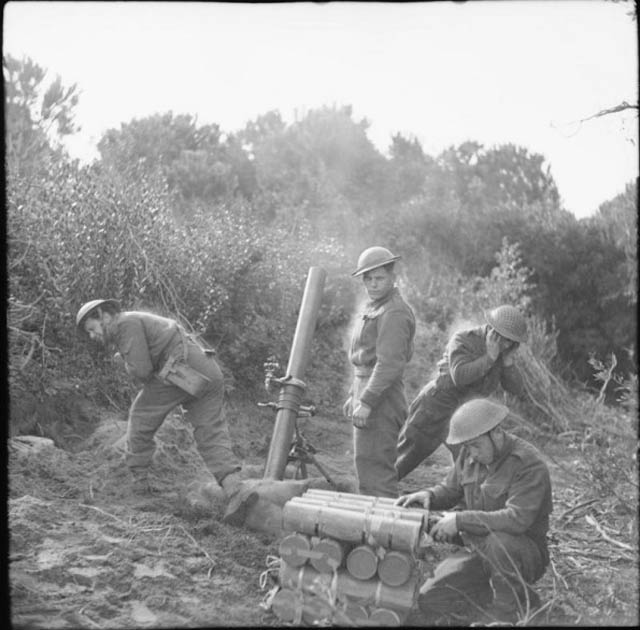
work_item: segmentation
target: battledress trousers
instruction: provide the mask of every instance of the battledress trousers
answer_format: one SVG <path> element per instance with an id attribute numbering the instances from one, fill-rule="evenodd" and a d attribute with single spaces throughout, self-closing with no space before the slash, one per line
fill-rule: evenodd
<path id="1" fill-rule="evenodd" d="M 449 422 L 455 410 L 468 399 L 479 396 L 484 397 L 494 393 L 500 384 L 504 390 L 519 396 L 523 393 L 523 381 L 516 366 L 504 366 L 501 356 L 494 362 L 486 354 L 486 337 L 487 325 L 459 332 L 452 336 L 442 357 L 437 366 L 438 372 L 437 377 L 425 385 L 410 405 L 407 419 L 399 434 L 397 466 L 398 479 L 402 479 L 431 454 L 445 441 L 449 428 Z M 455 459 L 460 448 L 448 446 Z"/>
<path id="2" fill-rule="evenodd" d="M 241 466 L 232 451 L 228 427 L 222 411 L 224 389 L 223 376 L 218 363 L 197 344 L 186 336 L 175 321 L 149 313 L 141 312 L 124 312 L 119 315 L 116 337 L 116 345 L 129 367 L 129 373 L 143 384 L 130 409 L 128 422 L 126 463 L 135 475 L 144 474 L 150 465 L 155 448 L 154 435 L 166 417 L 175 407 L 181 404 L 185 411 L 185 418 L 193 427 L 197 448 L 206 465 L 219 483 L 230 473 L 240 470 Z M 176 385 L 160 380 L 157 374 L 170 356 L 185 360 L 192 367 L 210 380 L 210 384 L 200 397 L 196 398 Z"/>
<path id="3" fill-rule="evenodd" d="M 476 617 L 489 607 L 496 621 L 513 621 L 518 612 L 532 606 L 537 598 L 530 586 L 542 576 L 549 562 L 546 538 L 552 506 L 552 496 L 549 472 L 536 449 L 526 441 L 506 433 L 505 443 L 496 462 L 488 467 L 472 461 L 464 447 L 444 483 L 432 489 L 431 510 L 450 509 L 462 499 L 465 507 L 457 514 L 456 522 L 464 547 L 441 562 L 420 589 L 419 604 L 424 614 L 430 616 L 455 613 Z"/>
<path id="4" fill-rule="evenodd" d="M 360 400 L 372 409 L 365 428 L 354 428 L 354 459 L 360 494 L 391 497 L 398 497 L 398 480 L 395 468 L 398 435 L 407 414 L 407 405 L 404 393 L 403 372 L 412 355 L 415 330 L 415 319 L 411 309 L 402 298 L 395 287 L 383 300 L 369 301 L 354 330 L 349 355 L 354 375 L 350 392 L 353 408 Z"/>

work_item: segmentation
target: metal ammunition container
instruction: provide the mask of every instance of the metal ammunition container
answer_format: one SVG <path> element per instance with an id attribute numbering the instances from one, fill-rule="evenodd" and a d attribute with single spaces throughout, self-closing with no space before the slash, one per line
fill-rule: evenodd
<path id="1" fill-rule="evenodd" d="M 311 542 L 308 536 L 297 533 L 292 533 L 283 538 L 279 546 L 279 554 L 283 560 L 292 566 L 300 566 L 306 563 L 309 557 L 309 552 L 311 549 Z"/>
<path id="2" fill-rule="evenodd" d="M 417 521 L 400 518 L 396 512 L 390 511 L 374 512 L 358 511 L 297 502 L 292 499 L 283 506 L 283 528 L 289 531 L 296 531 L 307 535 L 328 537 L 355 544 L 370 544 L 403 551 L 416 552 L 422 527 L 422 520 Z"/>
<path id="3" fill-rule="evenodd" d="M 344 605 L 344 614 L 349 622 L 357 626 L 368 625 L 368 619 L 369 615 L 365 606 L 349 601 Z M 340 622 L 339 617 L 336 621 Z M 340 625 L 346 625 L 345 623 Z"/>
<path id="4" fill-rule="evenodd" d="M 384 608 L 378 608 L 371 611 L 369 618 L 369 624 L 373 626 L 396 627 L 402 625 L 404 616 L 400 614 L 396 611 Z"/>
<path id="5" fill-rule="evenodd" d="M 279 576 L 279 582 L 282 587 L 309 593 L 326 593 L 335 588 L 337 598 L 347 598 L 359 604 L 392 609 L 403 612 L 411 610 L 415 602 L 418 584 L 418 580 L 414 579 L 398 587 L 387 586 L 378 579 L 360 580 L 355 578 L 344 569 L 340 569 L 334 577 L 330 574 L 320 574 L 308 564 L 298 568 L 290 566 L 283 562 L 280 567 Z"/>
<path id="6" fill-rule="evenodd" d="M 300 590 L 296 590 L 285 588 L 281 588 L 274 597 L 271 604 L 271 609 L 278 618 L 285 622 L 292 623 L 298 625 L 303 622 L 307 624 L 314 624 L 314 622 L 331 621 L 333 617 L 333 608 L 327 600 L 321 597 L 308 594 Z"/>
<path id="7" fill-rule="evenodd" d="M 358 579 L 365 580 L 369 579 L 375 576 L 378 568 L 378 556 L 373 548 L 368 545 L 359 545 L 352 550 L 348 555 L 346 561 L 346 567 L 349 573 L 354 577 Z"/>
<path id="8" fill-rule="evenodd" d="M 297 591 L 285 588 L 281 588 L 275 595 L 271 603 L 271 609 L 276 616 L 284 622 L 299 623 L 302 618 L 303 594 L 301 591 Z"/>
<path id="9" fill-rule="evenodd" d="M 415 562 L 412 556 L 407 553 L 394 550 L 386 550 L 382 558 L 379 560 L 377 569 L 378 575 L 382 582 L 390 586 L 400 586 L 408 581 L 414 570 L 415 566 Z"/>
<path id="10" fill-rule="evenodd" d="M 330 573 L 342 566 L 348 546 L 344 543 L 330 538 L 321 538 L 317 539 L 312 539 L 312 544 L 311 549 L 313 553 L 310 556 L 310 564 L 317 570 L 322 573 Z"/>
<path id="11" fill-rule="evenodd" d="M 341 492 L 329 490 L 309 488 L 304 494 L 303 497 L 321 497 L 336 500 L 344 500 L 354 502 L 371 502 L 379 504 L 386 504 L 393 505 L 395 499 L 388 497 L 377 497 L 375 496 Z"/>
<path id="12" fill-rule="evenodd" d="M 320 498 L 319 496 L 308 497 L 304 495 L 299 497 L 293 497 L 291 501 L 296 504 L 305 504 L 323 506 L 332 508 L 341 509 L 394 516 L 406 520 L 411 520 L 423 523 L 426 512 L 423 510 L 413 510 L 397 506 L 364 502 L 349 502 L 345 500 L 336 500 Z"/>

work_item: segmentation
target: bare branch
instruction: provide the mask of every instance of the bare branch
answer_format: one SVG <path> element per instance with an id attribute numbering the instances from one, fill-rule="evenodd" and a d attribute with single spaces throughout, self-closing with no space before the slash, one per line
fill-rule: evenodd
<path id="1" fill-rule="evenodd" d="M 639 105 L 635 104 L 630 104 L 623 100 L 619 105 L 606 109 L 600 111 L 593 115 L 586 118 L 581 119 L 577 122 L 583 122 L 600 117 L 611 114 L 620 112 L 629 109 L 633 109 L 638 110 Z"/>

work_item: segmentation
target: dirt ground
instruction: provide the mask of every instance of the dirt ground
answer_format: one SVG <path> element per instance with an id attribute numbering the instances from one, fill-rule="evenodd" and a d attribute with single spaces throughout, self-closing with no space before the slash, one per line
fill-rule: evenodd
<path id="1" fill-rule="evenodd" d="M 121 446 L 126 425 L 124 412 L 95 411 L 95 420 L 54 443 L 39 442 L 35 445 L 13 438 L 9 450 L 9 564 L 11 622 L 14 628 L 179 628 L 225 626 L 279 626 L 279 619 L 261 605 L 266 596 L 264 573 L 269 559 L 277 555 L 278 537 L 222 524 L 222 509 L 207 511 L 189 507 L 183 499 L 190 482 L 211 479 L 195 450 L 191 431 L 178 413 L 167 420 L 155 438 L 158 444 L 153 466 L 154 496 L 141 498 L 132 494 Z M 637 542 L 633 551 L 611 545 L 584 520 L 596 503 L 581 506 L 590 489 L 578 487 L 570 473 L 578 465 L 575 452 L 555 444 L 550 462 L 554 483 L 556 511 L 551 536 L 552 565 L 538 586 L 545 607 L 528 625 L 637 625 Z M 266 456 L 273 425 L 273 414 L 244 402 L 229 406 L 227 413 L 237 454 L 258 477 Z M 351 474 L 351 428 L 343 419 L 318 417 L 301 420 L 302 431 L 318 449 L 318 458 L 332 475 Z M 450 462 L 448 451 L 443 448 L 402 482 L 403 492 L 418 489 L 442 479 Z M 562 553 L 572 539 L 581 555 L 573 564 Z M 434 561 L 447 552 L 447 545 L 434 550 Z M 621 541 L 622 531 L 610 535 Z"/>

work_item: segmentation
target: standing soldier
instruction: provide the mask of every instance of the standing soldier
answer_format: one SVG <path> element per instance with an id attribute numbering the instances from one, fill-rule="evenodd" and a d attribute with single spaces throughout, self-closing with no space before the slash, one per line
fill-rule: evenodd
<path id="1" fill-rule="evenodd" d="M 430 621 L 435 621 L 434 617 L 456 613 L 473 617 L 477 610 L 486 607 L 482 621 L 514 623 L 527 611 L 539 607 L 540 599 L 531 586 L 543 575 L 549 563 L 547 535 L 552 504 L 552 492 L 549 470 L 537 449 L 526 441 L 503 430 L 500 425 L 509 415 L 509 408 L 490 400 L 481 398 L 468 401 L 456 410 L 452 417 L 447 442 L 462 447 L 459 455 L 444 481 L 434 487 L 404 496 L 396 501 L 397 505 L 406 506 L 417 503 L 428 510 L 448 510 L 462 502 L 462 509 L 444 513 L 428 532 L 435 541 L 464 545 L 441 562 L 420 589 L 419 606 Z"/>
<path id="2" fill-rule="evenodd" d="M 148 471 L 155 448 L 154 435 L 170 411 L 180 404 L 186 409 L 186 419 L 194 426 L 194 437 L 198 450 L 206 465 L 222 488 L 227 498 L 231 499 L 241 488 L 240 465 L 232 451 L 228 427 L 222 412 L 224 388 L 222 372 L 211 353 L 204 350 L 190 338 L 176 321 L 147 312 L 121 311 L 118 301 L 98 299 L 85 303 L 78 311 L 76 319 L 77 327 L 91 339 L 105 345 L 113 345 L 118 351 L 113 359 L 122 364 L 134 382 L 142 387 L 130 408 L 126 441 L 126 462 L 132 474 L 134 492 L 146 494 L 152 491 L 148 477 Z M 249 493 L 239 502 L 234 500 L 232 509 L 229 505 L 224 519 L 229 523 L 241 522 L 247 508 L 258 500 L 256 493 Z"/>
<path id="3" fill-rule="evenodd" d="M 404 393 L 403 375 L 405 367 L 412 355 L 415 330 L 415 318 L 411 309 L 403 299 L 395 285 L 394 263 L 400 258 L 383 247 L 375 246 L 362 251 L 353 277 L 361 276 L 369 299 L 353 333 L 349 355 L 354 371 L 353 382 L 343 409 L 345 416 L 351 418 L 354 426 L 354 458 L 360 493 L 377 496 L 398 497 L 398 479 L 395 467 L 398 434 L 407 415 L 407 404 Z"/>
<path id="4" fill-rule="evenodd" d="M 414 469 L 443 443 L 449 428 L 449 420 L 457 407 L 470 398 L 490 395 L 501 385 L 505 390 L 520 397 L 524 391 L 522 378 L 514 362 L 514 355 L 520 344 L 527 341 L 527 327 L 525 318 L 514 306 L 502 305 L 485 314 L 486 325 L 458 332 L 451 337 L 442 358 L 438 363 L 438 373 L 435 379 L 426 384 L 410 405 L 408 418 L 400 433 L 396 466 L 398 478 L 402 479 Z M 454 458 L 459 450 L 457 446 L 449 446 Z"/>

